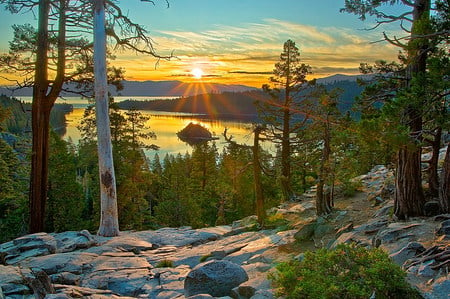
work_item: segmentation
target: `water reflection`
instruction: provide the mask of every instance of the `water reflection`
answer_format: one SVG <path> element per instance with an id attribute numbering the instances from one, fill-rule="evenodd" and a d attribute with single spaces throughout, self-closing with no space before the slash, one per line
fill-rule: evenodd
<path id="1" fill-rule="evenodd" d="M 151 131 L 155 132 L 157 136 L 157 140 L 149 140 L 145 143 L 158 145 L 160 148 L 158 151 L 146 150 L 146 154 L 151 160 L 157 151 L 161 159 L 168 153 L 175 155 L 179 153 L 184 154 L 192 150 L 191 146 L 179 139 L 176 134 L 192 122 L 206 127 L 213 135 L 219 137 L 215 142 L 220 153 L 226 144 L 222 135 L 225 128 L 228 128 L 228 134 L 233 135 L 235 141 L 247 144 L 252 144 L 251 123 L 232 121 L 214 120 L 202 119 L 189 114 L 177 114 L 149 111 L 141 111 L 141 113 L 151 118 L 147 124 Z M 84 109 L 75 108 L 71 113 L 66 116 L 67 120 L 67 131 L 64 139 L 71 139 L 76 145 L 82 134 L 78 131 L 77 127 L 80 123 L 83 115 Z"/>

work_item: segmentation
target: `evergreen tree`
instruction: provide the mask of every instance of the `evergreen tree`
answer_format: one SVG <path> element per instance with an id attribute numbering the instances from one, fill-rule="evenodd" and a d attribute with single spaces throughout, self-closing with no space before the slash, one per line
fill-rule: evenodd
<path id="1" fill-rule="evenodd" d="M 267 84 L 263 85 L 263 90 L 271 96 L 271 100 L 260 103 L 259 108 L 260 117 L 271 127 L 271 139 L 280 146 L 280 156 L 281 167 L 280 182 L 284 200 L 291 200 L 294 196 L 291 179 L 291 168 L 292 148 L 298 141 L 296 133 L 299 133 L 306 121 L 306 117 L 300 117 L 300 119 L 294 119 L 293 116 L 303 104 L 306 95 L 306 91 L 309 85 L 306 77 L 311 71 L 311 67 L 301 62 L 299 50 L 291 39 L 284 43 L 283 51 L 280 56 L 280 61 L 275 64 L 273 75 L 270 79 L 272 86 Z"/>
<path id="2" fill-rule="evenodd" d="M 436 30 L 437 26 L 433 26 L 430 9 L 438 9 L 442 1 L 436 1 L 433 8 L 430 0 L 401 1 L 410 10 L 399 16 L 383 13 L 383 4 L 393 5 L 400 1 L 383 0 L 379 1 L 360 1 L 346 0 L 344 11 L 358 14 L 363 21 L 368 14 L 379 18 L 378 25 L 385 23 L 401 22 L 401 27 L 408 33 L 407 44 L 396 38 L 391 38 L 384 34 L 385 40 L 401 48 L 403 52 L 400 57 L 402 64 L 379 62 L 375 69 L 381 73 L 385 73 L 385 77 L 377 77 L 381 80 L 365 92 L 376 96 L 371 99 L 377 99 L 378 103 L 383 102 L 383 111 L 389 115 L 391 120 L 395 119 L 404 133 L 403 143 L 398 146 L 397 157 L 396 188 L 395 195 L 395 215 L 400 219 L 423 215 L 425 199 L 422 186 L 421 167 L 421 149 L 424 137 L 427 112 L 436 100 L 440 98 L 442 104 L 442 93 L 437 97 L 428 97 L 430 89 L 427 78 L 430 72 L 429 58 L 448 38 L 448 32 Z M 363 71 L 372 71 L 371 67 L 364 66 Z M 440 78 L 437 82 L 445 82 L 445 76 Z M 446 22 L 437 22 L 441 25 Z"/>
<path id="3" fill-rule="evenodd" d="M 69 230 L 78 230 L 86 228 L 82 215 L 85 210 L 85 202 L 83 199 L 82 185 L 77 180 L 77 169 L 75 151 L 67 142 L 63 140 L 54 133 L 50 134 L 49 185 L 48 198 L 46 212 L 46 231 L 55 232 L 59 232 Z"/>

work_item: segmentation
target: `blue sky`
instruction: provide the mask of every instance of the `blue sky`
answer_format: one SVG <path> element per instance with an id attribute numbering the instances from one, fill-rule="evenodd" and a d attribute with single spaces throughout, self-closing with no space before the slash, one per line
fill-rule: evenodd
<path id="1" fill-rule="evenodd" d="M 126 67 L 126 78 L 132 80 L 192 80 L 191 71 L 195 68 L 202 68 L 204 75 L 203 80 L 234 84 L 239 83 L 257 86 L 267 82 L 268 74 L 273 68 L 282 49 L 283 43 L 288 39 L 294 40 L 300 49 L 304 62 L 312 65 L 315 78 L 340 73 L 352 74 L 357 73 L 360 62 L 373 62 L 378 59 L 395 60 L 398 49 L 384 43 L 370 43 L 381 38 L 381 30 L 373 31 L 361 30 L 372 26 L 370 21 L 363 23 L 356 16 L 338 12 L 344 5 L 344 0 L 169 0 L 169 8 L 164 0 L 155 0 L 155 5 L 137 0 L 120 0 L 120 5 L 127 14 L 138 23 L 145 25 L 154 41 L 156 50 L 162 55 L 170 54 L 173 50 L 177 58 L 170 61 L 161 61 L 155 70 L 155 58 L 127 52 L 118 52 L 115 64 Z M 32 15 L 22 16 L 18 15 L 10 16 L 8 12 L 0 11 L 0 51 L 7 51 L 7 42 L 11 37 L 11 25 L 15 23 L 36 23 Z M 396 29 L 392 28 L 382 28 L 390 32 Z"/>

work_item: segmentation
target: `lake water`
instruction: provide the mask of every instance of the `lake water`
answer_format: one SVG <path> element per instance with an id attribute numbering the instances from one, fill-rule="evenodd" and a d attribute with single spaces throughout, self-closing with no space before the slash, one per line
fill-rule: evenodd
<path id="1" fill-rule="evenodd" d="M 252 144 L 253 142 L 252 135 L 250 129 L 250 123 L 231 121 L 197 119 L 194 114 L 190 116 L 186 114 L 181 115 L 176 113 L 152 111 L 139 111 L 150 118 L 147 124 L 150 130 L 156 133 L 157 140 L 147 140 L 146 144 L 156 144 L 161 148 L 157 151 L 145 151 L 148 158 L 152 159 L 157 152 L 161 159 L 168 153 L 175 155 L 179 153 L 184 154 L 192 151 L 192 147 L 179 139 L 176 134 L 191 122 L 199 124 L 207 128 L 214 135 L 220 138 L 215 141 L 220 153 L 226 144 L 222 135 L 225 128 L 228 128 L 228 134 L 233 135 L 233 139 L 239 143 Z M 67 122 L 67 129 L 64 138 L 71 139 L 76 145 L 81 137 L 81 135 L 77 127 L 82 119 L 84 108 L 74 108 L 74 110 L 66 116 Z"/>
<path id="2" fill-rule="evenodd" d="M 187 152 L 191 153 L 192 147 L 179 139 L 176 133 L 180 131 L 191 122 L 204 126 L 215 136 L 220 139 L 214 141 L 220 154 L 226 143 L 222 134 L 227 127 L 228 134 L 233 136 L 233 140 L 239 143 L 250 145 L 254 143 L 250 128 L 252 123 L 234 121 L 202 119 L 193 114 L 155 111 L 139 111 L 150 118 L 146 125 L 156 134 L 157 140 L 146 140 L 145 143 L 158 145 L 160 148 L 158 151 L 146 150 L 146 155 L 151 160 L 157 152 L 161 159 L 167 154 L 171 154 L 175 155 L 179 153 L 183 155 Z M 67 123 L 66 133 L 63 138 L 77 144 L 82 135 L 76 127 L 80 124 L 85 108 L 89 103 L 87 99 L 75 97 L 69 97 L 65 99 L 58 99 L 56 103 L 65 103 L 73 105 L 73 111 L 66 115 Z M 159 97 L 114 97 L 115 102 L 119 102 L 130 99 L 143 101 L 145 100 L 168 99 L 173 99 L 174 97 L 157 96 Z M 31 102 L 31 97 L 18 97 L 18 99 L 27 102 Z M 268 150 L 273 150 L 270 144 L 263 144 L 263 147 Z"/>

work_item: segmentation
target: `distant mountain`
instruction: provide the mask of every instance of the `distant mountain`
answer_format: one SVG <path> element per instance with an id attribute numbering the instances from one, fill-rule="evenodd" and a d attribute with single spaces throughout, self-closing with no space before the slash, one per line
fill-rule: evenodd
<path id="1" fill-rule="evenodd" d="M 173 81 L 123 81 L 124 89 L 120 91 L 116 91 L 114 87 L 110 87 L 110 91 L 113 96 L 170 96 L 178 97 L 179 96 L 190 96 L 208 93 L 239 92 L 259 90 L 257 88 L 244 85 L 211 83 L 186 83 L 179 81 L 171 80 Z M 357 78 L 362 78 L 366 75 L 349 75 L 337 74 L 332 76 L 318 79 L 317 82 L 324 84 L 333 84 L 339 82 L 356 82 Z M 23 96 L 32 96 L 32 88 L 25 88 L 17 90 L 13 92 L 7 88 L 3 87 L 0 87 L 0 95 L 14 96 L 18 97 Z M 68 97 L 77 95 L 75 94 L 65 92 L 61 95 Z M 67 89 L 76 90 L 74 85 L 69 85 Z"/>
<path id="2" fill-rule="evenodd" d="M 358 78 L 359 79 L 363 79 L 372 77 L 369 75 L 362 75 L 364 74 L 358 75 L 348 75 L 340 74 L 336 74 L 331 76 L 317 79 L 317 83 L 324 84 L 328 84 L 338 82 L 347 81 L 352 82 L 356 82 Z"/>
<path id="3" fill-rule="evenodd" d="M 116 91 L 114 87 L 109 88 L 110 93 L 114 96 L 150 96 L 172 96 L 176 97 L 183 96 L 190 96 L 199 94 L 210 93 L 235 92 L 240 92 L 253 90 L 257 90 L 257 88 L 241 85 L 210 83 L 186 83 L 179 81 L 123 81 L 124 90 Z M 15 90 L 14 92 L 6 87 L 0 87 L 0 95 L 13 96 L 17 97 L 26 96 L 32 96 L 32 88 L 26 88 Z M 72 85 L 66 85 L 65 88 L 71 90 L 77 90 L 73 83 Z M 78 95 L 68 92 L 65 92 L 61 95 L 67 97 Z"/>

